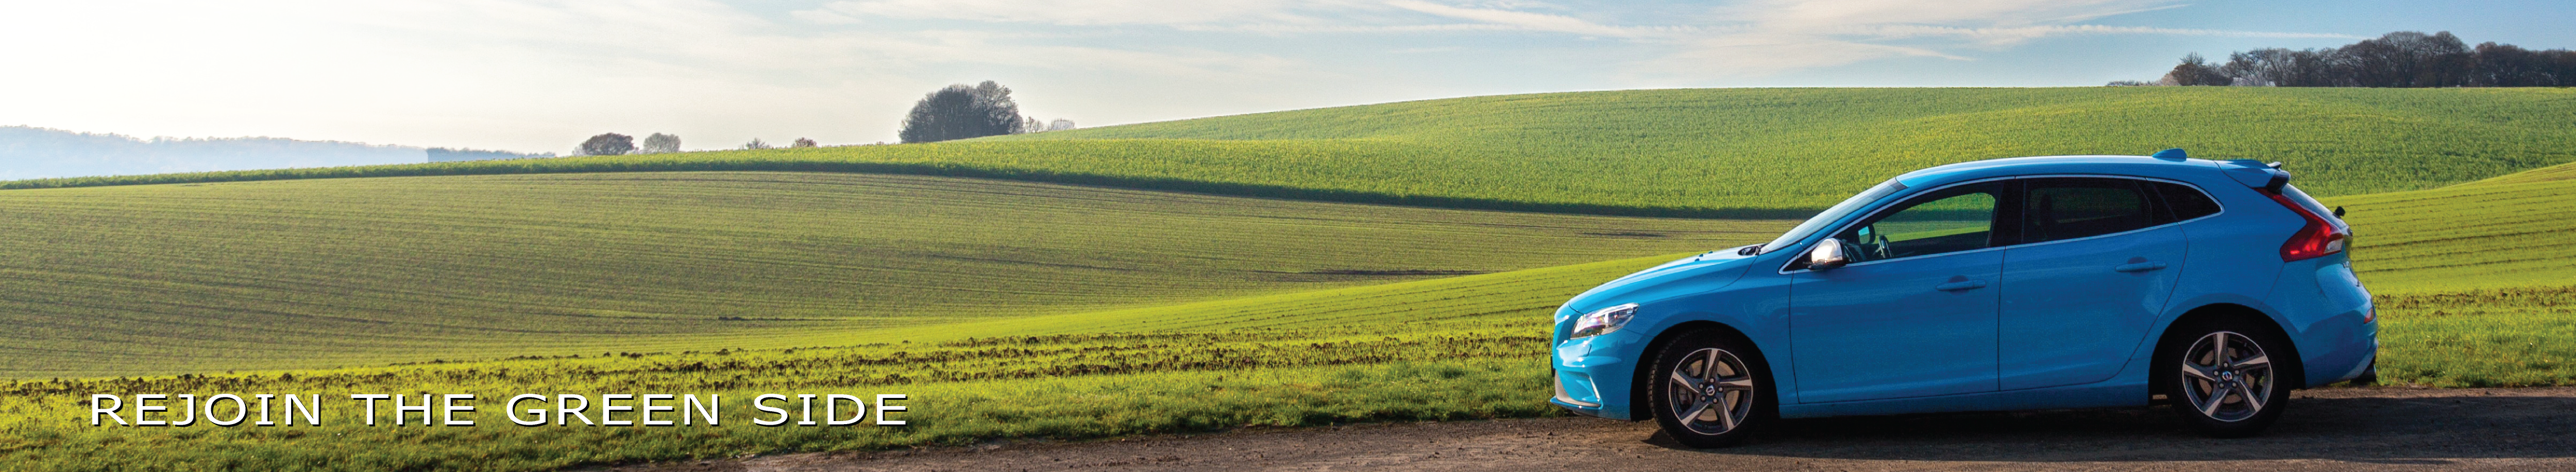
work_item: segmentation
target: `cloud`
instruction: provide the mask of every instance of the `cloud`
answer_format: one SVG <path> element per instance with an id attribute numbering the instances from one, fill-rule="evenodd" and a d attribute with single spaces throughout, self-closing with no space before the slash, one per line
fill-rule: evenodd
<path id="1" fill-rule="evenodd" d="M 1367 5 L 1347 0 L 1297 1 L 1283 0 L 853 0 L 834 2 L 801 15 L 832 18 L 844 22 L 861 22 L 873 19 L 929 19 L 1080 26 L 1151 25 L 1171 26 L 1264 23 L 1309 24 L 1326 21 L 1305 12 L 1344 10 Z"/>
<path id="2" fill-rule="evenodd" d="M 1629 29 L 1602 25 L 1572 17 L 1504 9 L 1476 8 L 1465 8 L 1415 0 L 1395 0 L 1387 4 L 1403 9 L 1440 16 L 1523 30 L 1617 37 L 1636 37 L 1641 33 Z"/>
<path id="3" fill-rule="evenodd" d="M 2135 34 L 2299 38 L 2351 38 L 2340 34 L 2214 30 L 2080 24 L 2087 21 L 2126 14 L 2183 7 L 2175 0 L 1984 0 L 1927 2 L 1916 0 L 1753 0 L 1711 9 L 1709 26 L 1696 32 L 1662 36 L 1683 49 L 1668 60 L 1652 62 L 1639 67 L 1646 72 L 1725 76 L 1756 76 L 1899 57 L 1929 57 L 1972 61 L 1974 52 L 2009 47 L 2045 38 L 2074 35 Z"/>

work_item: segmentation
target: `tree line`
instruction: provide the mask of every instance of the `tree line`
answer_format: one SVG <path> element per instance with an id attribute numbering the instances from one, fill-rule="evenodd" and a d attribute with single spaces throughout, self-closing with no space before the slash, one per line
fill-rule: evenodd
<path id="1" fill-rule="evenodd" d="M 973 86 L 954 84 L 928 94 L 909 111 L 899 130 L 900 139 L 906 143 L 923 143 L 989 136 L 1075 129 L 1075 123 L 1064 118 L 1042 123 L 1038 118 L 1022 116 L 1010 95 L 1010 89 L 988 80 Z M 648 136 L 639 147 L 632 136 L 616 133 L 603 133 L 589 138 L 577 146 L 576 155 L 592 156 L 680 152 L 680 138 L 674 135 L 657 133 Z M 748 150 L 772 149 L 780 147 L 756 138 L 738 148 Z M 808 148 L 819 146 L 814 140 L 800 137 L 791 142 L 788 148 Z"/>
<path id="2" fill-rule="evenodd" d="M 2167 74 L 2156 82 L 2120 81 L 2109 85 L 2348 87 L 2420 88 L 2429 87 L 2517 87 L 2576 86 L 2576 53 L 2566 49 L 2534 50 L 2489 41 L 2471 47 L 2450 32 L 2426 33 L 2401 31 L 2335 48 L 2303 49 L 2268 48 L 2231 53 L 2225 63 L 2213 63 L 2196 53 L 2187 55 Z"/>

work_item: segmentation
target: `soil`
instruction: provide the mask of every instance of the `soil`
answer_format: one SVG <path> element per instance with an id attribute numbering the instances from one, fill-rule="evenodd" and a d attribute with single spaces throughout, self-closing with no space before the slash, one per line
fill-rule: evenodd
<path id="1" fill-rule="evenodd" d="M 1686 449 L 1657 432 L 1654 423 L 1568 418 L 1378 424 L 1160 436 L 1084 442 L 1023 442 L 866 453 L 822 453 L 616 467 L 615 472 L 739 471 L 1100 471 L 1133 472 L 1265 470 L 1475 471 L 1496 470 L 1641 471 L 1710 470 L 1868 471 L 2169 470 L 2220 471 L 2467 470 L 2576 470 L 2576 387 L 2497 389 L 2440 389 L 2373 387 L 2297 391 L 2282 419 L 2260 437 L 2214 440 L 2189 433 L 2167 407 L 1921 415 L 1790 420 L 1744 445 L 1721 449 Z"/>

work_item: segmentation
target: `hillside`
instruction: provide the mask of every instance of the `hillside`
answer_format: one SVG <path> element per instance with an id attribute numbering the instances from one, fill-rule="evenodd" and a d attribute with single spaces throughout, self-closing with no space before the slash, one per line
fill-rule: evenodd
<path id="1" fill-rule="evenodd" d="M 1676 256 L 1671 254 L 1537 269 L 1099 311 L 854 330 L 832 340 L 837 347 L 546 359 L 171 378 L 16 382 L 0 387 L 0 410 L 38 413 L 1 417 L 0 458 L 32 470 L 84 470 L 107 465 L 178 467 L 211 463 L 251 466 L 330 464 L 336 469 L 553 470 L 580 465 L 800 452 L 985 444 L 1000 438 L 1077 438 L 1358 422 L 1543 416 L 1563 413 L 1545 404 L 1544 318 L 1552 305 L 1593 284 Z M 2567 316 L 2576 273 L 2565 250 L 2550 244 L 2522 253 L 2536 235 L 2576 232 L 2576 221 L 2557 214 L 2576 193 L 2576 180 L 2339 197 L 2360 236 L 2354 259 L 2381 304 L 2384 380 L 2442 386 L 2576 384 L 2576 317 Z M 723 393 L 729 410 L 743 411 L 754 393 L 797 391 L 903 392 L 913 395 L 908 427 L 790 428 L 479 428 L 426 441 L 418 429 L 362 426 L 354 409 L 335 410 L 312 434 L 259 434 L 257 429 L 96 428 L 77 420 L 77 403 L 86 393 L 199 391 L 209 389 L 327 394 L 421 390 L 500 396 L 518 391 Z M 467 417 L 498 424 L 500 412 L 487 408 Z M 2491 222 L 2456 231 L 2459 222 Z M 352 461 L 350 447 L 367 449 Z"/>
<path id="2" fill-rule="evenodd" d="M 2210 87 L 2108 87 L 2015 89 L 1722 89 L 1608 91 L 1457 98 L 1148 123 L 934 144 L 721 152 L 9 182 L 0 188 L 356 176 L 683 170 L 795 170 L 955 175 L 1322 200 L 1611 214 L 1796 218 L 1883 178 L 1921 167 L 1977 159 L 2050 154 L 2142 154 L 2168 147 L 2187 147 L 2195 156 L 2287 161 L 2309 190 L 2325 196 L 2427 189 L 2576 161 L 2576 89 L 2363 89 Z"/>
<path id="3" fill-rule="evenodd" d="M 342 179 L 0 191 L 0 326 L 0 378 L 149 374 L 322 367 L 502 357 L 842 344 L 851 334 L 980 318 L 1009 318 L 1353 286 L 1711 249 L 1763 239 L 1788 222 L 1743 222 L 1510 213 L 1287 201 L 957 178 L 826 173 L 675 172 Z"/>

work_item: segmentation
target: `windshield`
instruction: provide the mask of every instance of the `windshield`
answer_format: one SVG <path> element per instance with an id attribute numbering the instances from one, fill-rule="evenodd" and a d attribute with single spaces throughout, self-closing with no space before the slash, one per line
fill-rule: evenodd
<path id="1" fill-rule="evenodd" d="M 1758 253 L 1769 253 L 1796 242 L 1866 205 L 1906 188 L 1903 184 L 1891 179 L 1851 197 L 1833 206 L 1798 225 L 1776 239 L 1761 246 Z"/>

